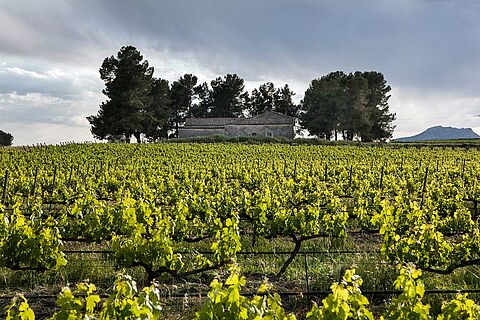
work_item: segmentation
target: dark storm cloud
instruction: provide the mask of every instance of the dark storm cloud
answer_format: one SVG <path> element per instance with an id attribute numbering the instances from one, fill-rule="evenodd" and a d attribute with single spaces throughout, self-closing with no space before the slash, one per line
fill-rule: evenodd
<path id="1" fill-rule="evenodd" d="M 248 78 L 257 78 L 262 73 L 309 80 L 332 70 L 342 69 L 347 71 L 375 69 L 384 72 L 392 82 L 401 84 L 438 86 L 448 88 L 463 84 L 470 91 L 472 82 L 479 80 L 480 48 L 480 5 L 475 1 L 205 1 L 90 1 L 72 2 L 10 2 L 7 12 L 21 28 L 27 29 L 25 41 L 15 39 L 0 48 L 3 52 L 35 55 L 37 51 L 42 57 L 75 61 L 83 60 L 99 65 L 104 56 L 114 53 L 118 46 L 132 42 L 153 52 L 166 51 L 174 55 L 192 57 L 218 73 L 237 72 Z"/>
<path id="2" fill-rule="evenodd" d="M 431 114 L 440 110 L 441 116 L 447 120 L 452 105 L 457 113 L 469 113 L 478 106 L 478 85 L 480 81 L 480 3 L 476 1 L 397 1 L 389 0 L 367 1 L 313 1 L 299 0 L 255 1 L 251 0 L 235 1 L 212 0 L 194 1 L 93 1 L 0 1 L 0 94 L 12 104 L 11 94 L 27 95 L 43 103 L 52 97 L 60 99 L 56 108 L 43 108 L 42 119 L 55 118 L 61 123 L 77 122 L 97 110 L 102 84 L 98 77 L 98 68 L 105 57 L 116 53 L 121 45 L 136 45 L 156 69 L 156 75 L 171 80 L 186 72 L 194 72 L 204 81 L 226 73 L 237 73 L 247 80 L 247 86 L 271 80 L 278 84 L 289 83 L 295 88 L 300 99 L 310 80 L 332 71 L 376 70 L 382 72 L 395 90 L 391 102 L 392 110 L 399 115 L 398 132 L 414 131 L 430 122 L 400 120 L 413 118 L 410 112 L 418 112 L 419 118 L 432 118 Z M 0 123 L 5 116 L 4 107 L 0 111 Z M 65 116 L 55 117 L 58 109 Z M 88 131 L 88 124 L 83 119 L 83 124 Z M 467 123 L 475 127 L 474 120 Z"/>
<path id="3" fill-rule="evenodd" d="M 100 30 L 119 30 L 119 34 L 130 39 L 145 39 L 145 46 L 158 50 L 167 50 L 180 55 L 193 52 L 200 63 L 206 64 L 219 73 L 238 72 L 249 78 L 258 77 L 261 73 L 306 79 L 310 79 L 332 70 L 342 69 L 347 71 L 375 69 L 384 72 L 392 82 L 414 86 L 420 84 L 432 87 L 452 88 L 463 84 L 465 90 L 473 89 L 472 82 L 479 80 L 480 48 L 480 5 L 473 1 L 237 1 L 172 1 L 160 5 L 156 2 L 123 2 L 115 7 L 116 1 L 102 1 L 93 11 L 90 2 L 77 9 L 85 16 L 92 13 L 91 22 L 101 23 Z"/>

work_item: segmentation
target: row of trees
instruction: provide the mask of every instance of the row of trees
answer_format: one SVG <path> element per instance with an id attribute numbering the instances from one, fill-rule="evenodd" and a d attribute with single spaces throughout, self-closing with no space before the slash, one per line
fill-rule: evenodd
<path id="1" fill-rule="evenodd" d="M 148 61 L 143 61 L 143 57 L 138 50 L 131 46 L 122 47 L 116 58 L 112 56 L 105 59 L 100 69 L 100 77 L 106 83 L 103 92 L 108 99 L 101 104 L 97 115 L 86 117 L 91 125 L 92 134 L 98 139 L 108 139 L 115 136 L 122 135 L 126 137 L 128 142 L 133 135 L 139 143 L 142 135 L 153 141 L 169 137 L 169 132 L 173 131 L 178 137 L 178 127 L 184 122 L 186 117 L 241 117 L 258 114 L 267 111 L 276 111 L 295 116 L 297 107 L 291 99 L 294 94 L 287 85 L 277 90 L 272 83 L 263 84 L 250 95 L 245 91 L 244 80 L 234 74 L 227 74 L 208 83 L 198 83 L 197 77 L 191 74 L 185 74 L 170 85 L 167 80 L 153 77 L 154 68 L 149 66 Z"/>
<path id="2" fill-rule="evenodd" d="M 358 72 L 346 75 L 342 72 L 336 72 L 312 81 L 305 94 L 304 100 L 299 104 L 294 104 L 292 97 L 296 94 L 286 85 L 277 89 L 271 81 L 261 85 L 250 93 L 245 91 L 244 80 L 235 74 L 228 74 L 209 82 L 198 83 L 197 77 L 191 74 L 185 74 L 170 85 L 167 80 L 153 77 L 154 70 L 137 49 L 131 46 L 121 47 L 116 57 L 112 56 L 105 59 L 100 69 L 100 77 L 106 83 L 103 92 L 108 99 L 101 104 L 98 113 L 87 118 L 91 125 L 91 131 L 96 139 L 110 139 L 116 136 L 124 136 L 129 142 L 132 135 L 140 142 L 142 135 L 152 141 L 178 135 L 178 129 L 187 117 L 247 117 L 270 111 L 274 111 L 298 118 L 300 124 L 312 134 L 325 139 L 337 138 L 338 133 L 342 133 L 344 139 L 360 138 L 364 141 L 380 140 L 391 137 L 393 130 L 392 122 L 396 118 L 388 110 L 388 93 L 390 89 L 380 72 Z"/>
<path id="3" fill-rule="evenodd" d="M 14 138 L 12 134 L 5 132 L 1 130 L 0 131 L 0 146 L 11 146 Z"/>

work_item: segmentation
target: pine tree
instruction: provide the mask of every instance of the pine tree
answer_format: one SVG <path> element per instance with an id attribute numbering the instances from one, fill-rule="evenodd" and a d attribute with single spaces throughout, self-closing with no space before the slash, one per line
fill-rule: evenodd
<path id="1" fill-rule="evenodd" d="M 297 116 L 299 106 L 293 102 L 292 97 L 296 94 L 289 88 L 288 84 L 284 84 L 286 85 L 282 88 L 277 89 L 276 93 L 274 97 L 275 98 L 274 105 L 274 111 L 293 117 Z"/>
<path id="2" fill-rule="evenodd" d="M 107 57 L 103 62 L 100 71 L 101 78 L 105 83 L 105 88 L 102 92 L 107 96 L 107 100 L 100 105 L 100 109 L 97 114 L 87 117 L 91 125 L 91 131 L 95 138 L 101 139 L 107 139 L 115 135 L 124 135 L 128 142 L 133 134 L 140 143 L 140 135 L 146 131 L 146 117 L 147 109 L 151 103 L 151 92 L 153 80 L 153 67 L 149 67 L 148 61 L 143 61 L 143 57 L 135 47 L 131 46 L 123 46 L 116 56 Z"/>
<path id="3" fill-rule="evenodd" d="M 249 103 L 249 107 L 250 115 L 254 116 L 263 113 L 270 111 L 273 111 L 275 107 L 275 103 L 278 99 L 276 90 L 273 83 L 269 82 L 263 84 L 257 89 L 253 90 L 250 96 Z"/>
<path id="4" fill-rule="evenodd" d="M 309 87 L 306 91 L 302 106 L 301 123 L 310 133 L 329 140 L 333 137 L 337 138 L 339 131 L 345 140 L 352 140 L 356 138 L 366 142 L 373 141 L 384 141 L 392 136 L 394 126 L 395 114 L 390 113 L 388 103 L 390 87 L 380 72 L 356 72 L 347 75 L 341 71 L 337 71 L 312 81 Z"/>
<path id="5" fill-rule="evenodd" d="M 171 99 L 172 107 L 174 114 L 175 134 L 178 139 L 178 128 L 180 124 L 184 122 L 187 115 L 192 107 L 192 102 L 194 94 L 194 89 L 197 82 L 197 77 L 191 74 L 186 74 L 178 79 L 180 80 L 173 81 L 171 91 Z"/>
<path id="6" fill-rule="evenodd" d="M 248 93 L 244 92 L 244 80 L 239 77 L 235 74 L 228 74 L 223 78 L 219 77 L 211 82 L 212 91 L 211 94 L 211 101 L 212 105 L 211 112 L 211 117 L 242 117 L 247 109 Z"/>
<path id="7" fill-rule="evenodd" d="M 168 138 L 168 133 L 171 128 L 172 130 L 172 124 L 174 116 L 174 112 L 171 105 L 170 90 L 168 81 L 163 79 L 155 79 L 150 94 L 152 100 L 146 111 L 146 127 L 145 136 L 151 141 L 155 141 L 162 138 Z"/>

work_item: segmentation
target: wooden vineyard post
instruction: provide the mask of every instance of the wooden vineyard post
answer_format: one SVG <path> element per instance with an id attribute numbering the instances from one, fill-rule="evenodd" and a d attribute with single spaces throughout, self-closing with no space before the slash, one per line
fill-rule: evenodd
<path id="1" fill-rule="evenodd" d="M 79 179 L 81 179 L 80 164 L 77 164 L 76 170 L 75 171 L 78 178 Z M 75 184 L 75 191 L 77 191 L 78 187 L 78 180 Z"/>
<path id="2" fill-rule="evenodd" d="M 380 179 L 379 184 L 379 189 L 381 192 L 383 185 L 383 180 L 384 170 L 384 166 L 382 166 L 381 171 Z"/>
<path id="3" fill-rule="evenodd" d="M 294 180 L 296 183 L 297 179 L 297 160 L 295 160 L 294 165 Z"/>
<path id="4" fill-rule="evenodd" d="M 8 168 L 5 173 L 4 180 L 3 191 L 2 198 L 2 202 L 4 202 L 6 197 L 8 185 L 9 173 Z"/>
<path id="5" fill-rule="evenodd" d="M 34 183 L 32 187 L 31 193 L 34 198 L 35 194 L 38 182 L 38 178 L 39 168 L 37 167 L 36 166 L 34 178 Z"/>
<path id="6" fill-rule="evenodd" d="M 84 184 L 86 184 L 87 178 L 89 173 L 90 167 L 90 163 L 88 163 L 87 166 L 84 177 L 83 181 L 84 179 Z"/>
<path id="7" fill-rule="evenodd" d="M 353 167 L 351 164 L 349 172 L 349 179 L 348 192 L 350 193 L 351 186 L 352 182 L 352 175 Z"/>
<path id="8" fill-rule="evenodd" d="M 52 183 L 51 193 L 52 197 L 55 189 L 55 188 L 57 173 L 57 166 L 55 166 L 54 171 Z"/>
<path id="9" fill-rule="evenodd" d="M 57 173 L 57 166 L 55 166 L 53 176 L 51 192 L 51 200 L 49 205 L 49 209 L 50 211 L 52 207 L 52 203 L 54 200 L 53 196 L 55 188 Z"/>
<path id="10" fill-rule="evenodd" d="M 99 175 L 98 173 L 99 178 L 104 178 L 103 175 L 104 166 L 103 161 L 101 161 L 99 171 Z M 101 180 L 104 181 L 104 179 Z"/>
<path id="11" fill-rule="evenodd" d="M 426 168 L 424 180 L 423 185 L 422 191 L 421 204 L 420 209 L 424 208 L 423 207 L 424 199 L 424 195 L 426 188 L 428 173 L 428 165 Z"/>
<path id="12" fill-rule="evenodd" d="M 68 183 L 70 186 L 71 182 L 74 168 L 74 166 L 72 165 L 70 170 Z"/>
<path id="13" fill-rule="evenodd" d="M 327 182 L 328 167 L 328 163 L 325 163 L 324 177 L 324 181 Z"/>
<path id="14" fill-rule="evenodd" d="M 306 289 L 307 295 L 310 292 L 309 283 L 308 264 L 307 257 L 307 253 L 304 253 L 304 263 L 305 273 Z"/>

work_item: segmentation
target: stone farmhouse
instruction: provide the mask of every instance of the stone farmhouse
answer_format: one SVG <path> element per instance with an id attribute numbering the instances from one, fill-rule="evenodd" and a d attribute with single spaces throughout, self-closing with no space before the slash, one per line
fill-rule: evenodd
<path id="1" fill-rule="evenodd" d="M 276 112 L 267 112 L 250 118 L 187 118 L 184 126 L 179 128 L 179 138 L 187 138 L 214 135 L 224 135 L 229 137 L 250 136 L 283 137 L 294 139 L 294 132 L 295 118 Z"/>

